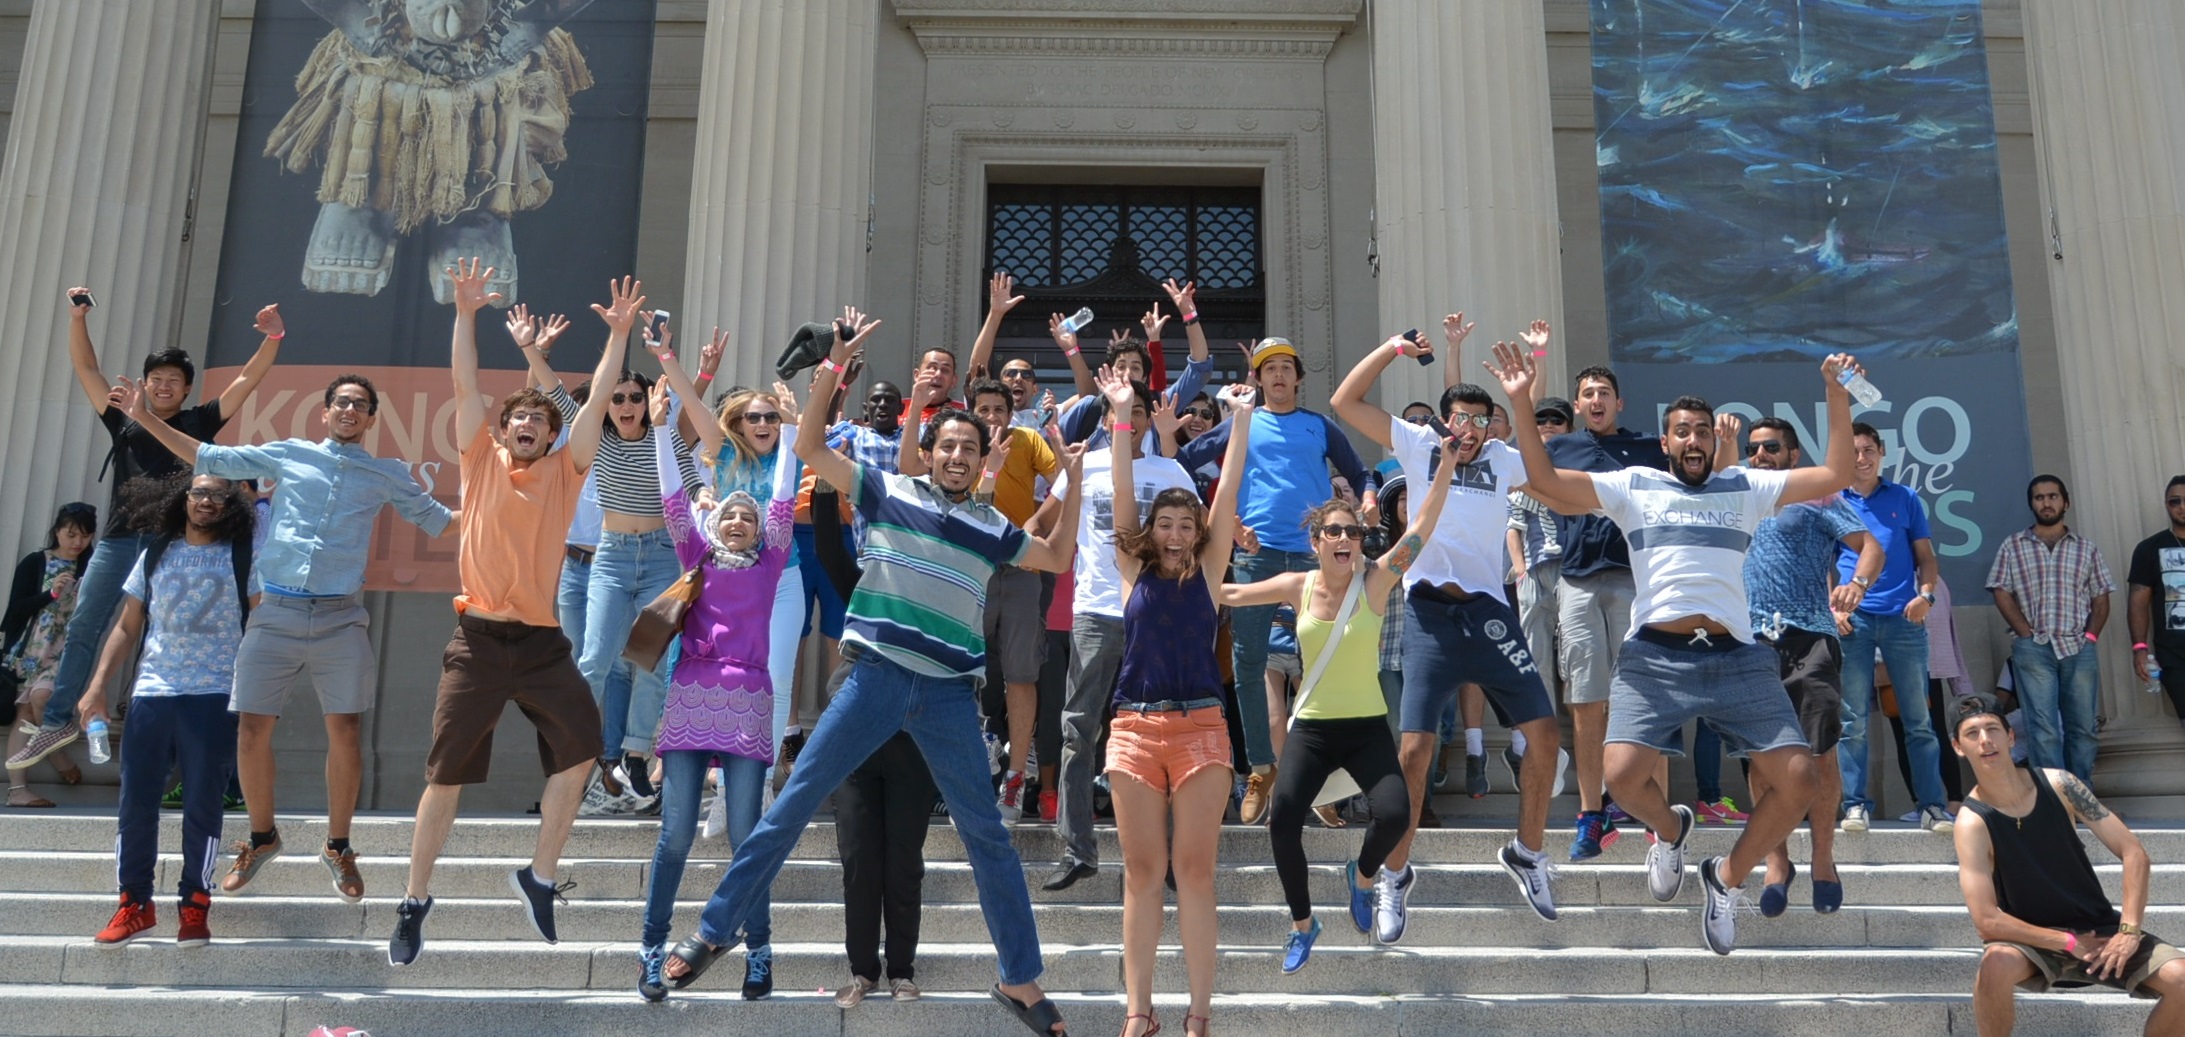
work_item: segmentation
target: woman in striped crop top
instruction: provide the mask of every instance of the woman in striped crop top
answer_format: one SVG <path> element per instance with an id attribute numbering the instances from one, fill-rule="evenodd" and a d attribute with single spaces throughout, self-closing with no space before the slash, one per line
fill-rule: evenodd
<path id="1" fill-rule="evenodd" d="M 1124 863 L 1124 964 L 1127 1017 L 1123 1037 L 1140 1037 L 1160 1027 L 1152 1012 L 1153 965 L 1162 928 L 1163 876 L 1172 863 L 1190 997 L 1185 1034 L 1205 1033 L 1216 963 L 1217 928 L 1214 880 L 1218 836 L 1233 777 L 1221 677 L 1214 651 L 1218 615 L 1213 595 L 1229 565 L 1241 479 L 1223 480 L 1210 515 L 1192 490 L 1168 488 L 1154 498 L 1142 525 L 1134 493 L 1114 495 L 1115 562 L 1120 575 L 1124 641 L 1106 762 Z M 1130 415 L 1135 402 L 1155 406 L 1149 391 L 1104 366 L 1096 377 L 1114 415 Z M 1225 394 L 1240 414 L 1224 460 L 1229 472 L 1243 471 L 1253 402 L 1248 388 L 1233 385 Z M 1131 450 L 1112 450 L 1114 486 L 1133 487 Z M 1119 421 L 1113 432 L 1126 444 L 1132 427 Z"/>
<path id="2" fill-rule="evenodd" d="M 1405 835 L 1412 810 L 1378 678 L 1380 630 L 1392 591 L 1434 530 L 1457 465 L 1444 462 L 1436 472 L 1420 517 L 1377 563 L 1364 557 L 1365 528 L 1353 506 L 1337 499 L 1310 511 L 1304 521 L 1318 564 L 1316 570 L 1280 575 L 1251 584 L 1223 584 L 1219 597 L 1223 606 L 1290 605 L 1296 608 L 1301 661 L 1310 688 L 1301 689 L 1281 756 L 1269 814 L 1269 833 L 1278 875 L 1292 914 L 1293 932 L 1286 938 L 1283 971 L 1291 974 L 1304 967 L 1322 927 L 1312 912 L 1302 834 L 1303 820 L 1331 773 L 1343 769 L 1366 795 L 1371 813 L 1358 857 L 1348 865 L 1351 919 L 1360 932 L 1371 932 L 1377 889 L 1397 894 L 1387 881 L 1376 883 L 1383 861 Z M 1362 583 L 1350 616 L 1340 632 L 1334 627 L 1353 581 Z"/>

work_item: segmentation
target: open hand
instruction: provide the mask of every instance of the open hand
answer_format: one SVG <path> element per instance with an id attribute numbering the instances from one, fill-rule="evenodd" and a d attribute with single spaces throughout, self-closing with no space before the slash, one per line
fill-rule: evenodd
<path id="1" fill-rule="evenodd" d="M 1195 293 L 1196 289 L 1195 282 L 1184 282 L 1180 284 L 1171 277 L 1163 285 L 1179 315 L 1191 315 L 1196 313 Z"/>
<path id="2" fill-rule="evenodd" d="M 458 259 L 455 265 L 445 268 L 445 275 L 451 280 L 454 301 L 459 313 L 472 314 L 486 305 L 500 302 L 503 297 L 500 293 L 486 290 L 496 272 L 494 268 L 485 266 L 482 259 L 474 257 L 467 259 Z"/>
<path id="3" fill-rule="evenodd" d="M 1465 314 L 1461 311 L 1445 316 L 1442 323 L 1446 344 L 1453 354 L 1457 354 L 1463 342 L 1476 327 L 1476 322 L 1465 322 Z"/>
<path id="4" fill-rule="evenodd" d="M 1517 344 L 1498 341 L 1493 348 L 1493 361 L 1483 361 L 1483 366 L 1500 384 L 1514 404 L 1529 405 L 1532 387 L 1538 375 L 1537 361 L 1528 350 Z"/>
<path id="5" fill-rule="evenodd" d="M 989 290 L 989 314 L 1006 314 L 1025 300 L 1025 296 L 1013 294 L 1013 277 L 1006 273 L 997 273 L 990 279 Z"/>
<path id="6" fill-rule="evenodd" d="M 606 307 L 595 303 L 591 307 L 617 335 L 627 335 L 645 301 L 641 282 L 629 275 L 618 279 L 610 279 L 610 302 Z"/>

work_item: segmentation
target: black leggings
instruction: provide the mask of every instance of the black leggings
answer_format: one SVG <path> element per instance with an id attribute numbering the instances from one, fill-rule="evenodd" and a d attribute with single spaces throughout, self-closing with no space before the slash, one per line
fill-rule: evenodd
<path id="1" fill-rule="evenodd" d="M 1411 814 L 1408 792 L 1385 716 L 1327 720 L 1299 720 L 1290 728 L 1278 769 L 1270 810 L 1270 835 L 1276 868 L 1294 921 L 1303 921 L 1312 915 L 1302 831 L 1304 820 L 1328 775 L 1340 767 L 1364 790 L 1371 814 L 1358 858 L 1361 875 L 1374 876 L 1405 834 Z"/>

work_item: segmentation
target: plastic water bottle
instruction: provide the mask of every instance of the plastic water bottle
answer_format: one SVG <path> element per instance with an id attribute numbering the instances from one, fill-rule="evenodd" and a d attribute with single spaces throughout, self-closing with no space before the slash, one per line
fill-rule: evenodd
<path id="1" fill-rule="evenodd" d="M 85 728 L 89 755 L 92 762 L 102 764 L 109 762 L 111 758 L 108 724 L 103 717 L 94 717 Z"/>
<path id="2" fill-rule="evenodd" d="M 1074 335 L 1093 321 L 1095 316 L 1093 311 L 1088 307 L 1084 307 L 1063 321 L 1061 327 L 1063 332 Z"/>
<path id="3" fill-rule="evenodd" d="M 1883 401 L 1883 395 L 1880 390 L 1861 374 L 1855 370 L 1847 367 L 1838 373 L 1838 381 L 1862 407 L 1873 408 Z"/>
<path id="4" fill-rule="evenodd" d="M 2162 677 L 2162 671 L 2159 665 L 2150 660 L 2147 669 L 2148 681 L 2144 691 L 2150 694 L 2159 694 L 2163 692 Z"/>

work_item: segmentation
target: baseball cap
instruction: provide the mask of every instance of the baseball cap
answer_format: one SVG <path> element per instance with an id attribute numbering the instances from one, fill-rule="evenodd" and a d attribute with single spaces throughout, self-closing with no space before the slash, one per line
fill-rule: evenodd
<path id="1" fill-rule="evenodd" d="M 1278 356 L 1288 356 L 1301 366 L 1298 350 L 1286 338 L 1276 337 L 1263 338 L 1253 351 L 1251 358 L 1251 367 L 1256 372 L 1268 359 Z"/>
<path id="2" fill-rule="evenodd" d="M 1560 415 L 1565 425 L 1575 425 L 1575 411 L 1573 405 L 1566 399 L 1559 397 L 1547 397 L 1542 399 L 1535 405 L 1534 412 L 1536 417 L 1543 413 L 1554 412 Z"/>

